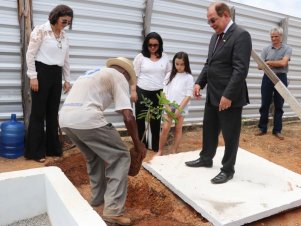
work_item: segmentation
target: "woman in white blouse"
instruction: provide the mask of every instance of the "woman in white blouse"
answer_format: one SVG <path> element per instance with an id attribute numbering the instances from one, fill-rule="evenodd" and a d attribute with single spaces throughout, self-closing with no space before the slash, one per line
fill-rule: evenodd
<path id="1" fill-rule="evenodd" d="M 62 78 L 64 82 L 63 88 L 65 93 L 69 91 L 71 87 L 70 82 L 69 47 L 69 42 L 64 30 L 68 25 L 71 30 L 73 17 L 73 10 L 69 7 L 65 5 L 58 5 L 51 11 L 47 22 L 41 25 L 35 27 L 31 34 L 30 40 L 26 56 L 27 65 L 28 69 L 27 74 L 30 80 L 30 84 L 32 103 L 31 112 L 26 141 L 25 156 L 28 159 L 32 159 L 41 162 L 45 162 L 46 156 L 62 156 L 62 151 L 58 136 L 58 113 L 62 88 Z M 46 120 L 46 134 L 44 130 L 44 120 Z"/>
<path id="2" fill-rule="evenodd" d="M 163 51 L 163 41 L 160 35 L 155 32 L 150 32 L 145 38 L 142 47 L 141 53 L 136 56 L 134 60 L 134 66 L 137 77 L 137 90 L 138 99 L 135 104 L 136 118 L 140 140 L 142 138 L 145 128 L 145 119 L 137 119 L 140 113 L 147 109 L 144 105 L 140 103 L 142 100 L 142 96 L 146 97 L 152 101 L 154 107 L 158 106 L 158 100 L 157 96 L 163 89 L 163 83 L 165 76 L 171 69 L 171 65 L 169 61 L 168 57 Z M 159 147 L 160 127 L 161 119 L 152 119 L 150 122 L 150 129 L 151 135 L 144 139 L 143 141 L 148 149 L 152 149 L 154 151 L 158 151 Z"/>

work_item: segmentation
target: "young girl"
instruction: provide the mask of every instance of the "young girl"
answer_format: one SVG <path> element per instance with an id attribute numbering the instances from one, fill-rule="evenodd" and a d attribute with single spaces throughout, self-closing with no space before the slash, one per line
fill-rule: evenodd
<path id="1" fill-rule="evenodd" d="M 184 119 L 184 115 L 188 113 L 188 108 L 187 104 L 189 103 L 190 99 L 193 94 L 193 89 L 194 83 L 190 68 L 188 54 L 184 52 L 179 52 L 174 55 L 172 66 L 172 71 L 166 75 L 164 82 L 164 87 L 163 91 L 167 99 L 172 102 L 179 104 L 179 109 L 173 109 L 171 106 L 170 110 L 174 112 L 177 119 L 177 123 L 175 125 L 175 133 L 173 145 L 171 146 L 170 151 L 172 153 L 176 153 L 178 147 L 182 136 L 182 128 Z M 162 130 L 160 135 L 159 148 L 157 156 L 161 156 L 172 124 L 172 120 L 165 112 L 163 116 L 165 120 L 163 124 Z"/>

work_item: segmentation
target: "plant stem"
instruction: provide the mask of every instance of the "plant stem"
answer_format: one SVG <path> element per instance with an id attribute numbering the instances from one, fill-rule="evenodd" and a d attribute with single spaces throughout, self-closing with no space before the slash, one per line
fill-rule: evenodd
<path id="1" fill-rule="evenodd" d="M 145 117 L 147 124 L 146 130 L 145 128 L 141 141 L 142 143 L 144 139 L 148 130 L 149 130 L 151 117 L 150 110 L 150 109 L 149 107 L 147 114 L 146 119 Z"/>

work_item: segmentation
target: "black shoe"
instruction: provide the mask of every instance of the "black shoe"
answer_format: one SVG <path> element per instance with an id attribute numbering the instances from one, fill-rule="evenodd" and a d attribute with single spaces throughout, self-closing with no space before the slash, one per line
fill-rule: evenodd
<path id="1" fill-rule="evenodd" d="M 196 160 L 185 162 L 186 166 L 191 167 L 208 167 L 208 168 L 212 167 L 213 163 L 212 164 L 212 160 L 208 162 L 209 161 L 204 161 L 201 157 Z"/>
<path id="2" fill-rule="evenodd" d="M 211 178 L 211 183 L 216 184 L 220 184 L 225 183 L 233 178 L 233 173 L 228 174 L 222 171 L 219 174 L 212 179 Z"/>

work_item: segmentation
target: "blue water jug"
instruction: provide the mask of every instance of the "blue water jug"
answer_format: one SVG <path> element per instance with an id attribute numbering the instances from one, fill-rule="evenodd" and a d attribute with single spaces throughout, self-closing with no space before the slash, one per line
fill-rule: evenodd
<path id="1" fill-rule="evenodd" d="M 7 158 L 12 158 L 10 159 L 21 157 L 24 153 L 24 143 L 25 127 L 23 123 L 17 121 L 16 118 L 16 114 L 11 114 L 11 120 L 9 121 L 4 122 L 1 124 L 0 143 L 0 156 Z"/>

